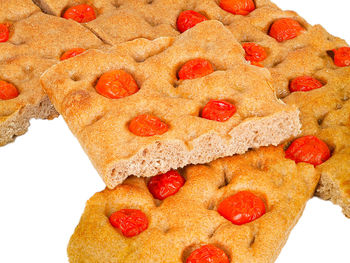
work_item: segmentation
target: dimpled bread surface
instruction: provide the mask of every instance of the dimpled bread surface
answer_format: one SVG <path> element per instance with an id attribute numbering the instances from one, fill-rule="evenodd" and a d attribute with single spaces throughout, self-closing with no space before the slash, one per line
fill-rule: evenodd
<path id="1" fill-rule="evenodd" d="M 148 177 L 190 164 L 205 163 L 217 158 L 245 152 L 250 148 L 278 144 L 283 140 L 298 134 L 300 128 L 298 110 L 291 106 L 287 107 L 277 99 L 270 83 L 270 75 L 267 70 L 249 65 L 242 56 L 244 52 L 240 45 L 223 25 L 216 21 L 207 21 L 193 28 L 175 39 L 163 37 L 153 41 L 142 39 L 122 44 L 106 52 L 93 50 L 73 59 L 68 60 L 54 66 L 43 75 L 41 83 L 58 111 L 65 119 L 72 131 L 77 137 L 109 188 L 113 188 L 131 175 Z M 96 92 L 94 86 L 98 78 L 104 73 L 116 69 L 123 69 L 132 74 L 140 86 L 140 91 L 131 96 L 115 100 L 103 97 Z M 128 131 L 128 123 L 139 114 L 151 114 L 160 118 L 171 127 L 166 134 L 149 137 L 139 137 Z M 210 99 L 222 99 L 230 101 L 236 105 L 237 113 L 227 122 L 216 122 L 199 117 L 200 111 Z M 182 81 L 177 80 L 177 71 L 185 62 L 198 57 L 208 59 L 214 66 L 215 72 L 202 78 Z"/>
<path id="2" fill-rule="evenodd" d="M 173 36 L 179 34 L 176 25 L 177 18 L 183 10 L 193 10 L 204 15 L 209 19 L 221 21 L 241 43 L 252 42 L 259 44 L 266 49 L 268 56 L 261 64 L 271 71 L 273 78 L 273 85 L 277 90 L 278 97 L 283 99 L 288 104 L 297 104 L 300 108 L 303 127 L 303 135 L 314 135 L 326 141 L 332 151 L 332 158 L 323 165 L 317 168 L 322 175 L 320 186 L 317 192 L 320 197 L 327 200 L 331 200 L 342 207 L 345 214 L 350 218 L 350 157 L 347 142 L 349 142 L 349 110 L 348 103 L 350 87 L 350 68 L 337 68 L 332 61 L 330 50 L 349 45 L 343 40 L 331 35 L 320 25 L 312 26 L 293 11 L 284 11 L 268 0 L 254 0 L 256 9 L 246 16 L 233 15 L 220 8 L 218 1 L 212 0 L 195 1 L 179 0 L 170 1 L 166 0 L 141 1 L 137 0 L 102 0 L 89 1 L 99 12 L 96 20 L 86 23 L 88 27 L 101 37 L 107 43 L 114 44 L 141 37 L 151 39 L 161 36 Z M 291 18 L 296 20 L 307 30 L 296 38 L 280 43 L 267 34 L 272 23 L 281 18 Z M 291 79 L 304 75 L 310 75 L 322 81 L 325 86 L 318 90 L 303 93 L 299 92 L 290 95 L 288 86 Z M 54 10 L 53 14 L 58 14 L 74 3 L 81 3 L 84 1 L 66 1 L 58 5 L 54 5 L 55 1 L 42 0 Z M 332 126 L 326 125 L 322 120 L 327 116 L 327 122 L 332 122 Z M 337 169 L 340 165 L 341 169 Z"/>
<path id="3" fill-rule="evenodd" d="M 94 195 L 87 203 L 84 214 L 70 241 L 68 249 L 70 263 L 91 262 L 116 263 L 121 262 L 158 263 L 165 262 L 185 262 L 190 253 L 201 246 L 207 244 L 212 244 L 224 250 L 231 262 L 263 263 L 274 262 L 288 238 L 289 233 L 300 217 L 307 201 L 312 197 L 319 178 L 312 165 L 301 163 L 297 164 L 293 161 L 285 159 L 282 147 L 270 147 L 254 150 L 242 155 L 220 159 L 206 165 L 187 166 L 181 173 L 186 180 L 185 185 L 174 195 L 162 201 L 154 199 L 147 187 L 147 179 L 143 178 L 130 177 L 121 185 L 112 190 L 107 189 Z M 267 204 L 266 214 L 254 221 L 240 226 L 232 224 L 217 212 L 217 208 L 222 200 L 240 191 L 250 191 L 262 198 Z M 149 228 L 134 238 L 126 238 L 109 223 L 109 216 L 113 213 L 124 208 L 129 209 L 140 209 L 145 213 L 149 221 Z"/>
<path id="4" fill-rule="evenodd" d="M 0 22 L 10 24 L 10 37 L 8 41 L 0 44 L 0 79 L 11 83 L 16 86 L 20 93 L 18 97 L 10 100 L 0 100 L 0 146 L 12 141 L 17 136 L 26 132 L 31 118 L 38 118 L 42 119 L 56 117 L 57 113 L 42 89 L 39 80 L 42 73 L 59 61 L 61 54 L 69 49 L 77 47 L 89 48 L 91 47 L 96 48 L 103 44 L 94 34 L 84 27 L 74 22 L 42 13 L 39 8 L 34 5 L 32 1 L 1 0 L 0 18 Z"/>

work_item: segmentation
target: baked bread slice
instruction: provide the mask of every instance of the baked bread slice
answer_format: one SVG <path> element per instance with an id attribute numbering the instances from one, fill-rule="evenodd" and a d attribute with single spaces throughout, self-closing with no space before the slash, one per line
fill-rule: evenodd
<path id="1" fill-rule="evenodd" d="M 29 125 L 29 119 L 33 117 L 44 118 L 53 117 L 56 113 L 48 99 L 43 96 L 40 98 L 27 109 L 20 112 L 22 105 L 27 105 L 26 96 L 22 96 L 15 100 L 4 101 L 0 99 L 0 146 L 12 141 L 15 136 L 23 134 L 27 129 Z M 32 69 L 32 64 L 39 62 L 28 58 L 14 58 L 16 54 L 8 55 L 7 50 L 1 50 L 0 63 L 0 80 L 7 78 L 12 73 L 16 74 L 16 79 L 23 82 L 23 73 L 27 70 L 32 71 L 32 75 L 36 76 L 37 81 L 34 85 L 38 87 L 38 80 L 41 72 L 37 73 L 43 68 L 44 64 L 40 64 L 36 70 Z M 34 13 L 41 11 L 31 0 L 0 0 L 0 22 L 8 25 L 13 24 L 23 19 L 25 19 Z M 31 100 L 35 99 L 36 94 L 30 94 Z M 52 65 L 48 60 L 46 63 L 48 67 Z M 4 44 L 0 42 L 0 48 L 2 48 Z M 30 80 L 22 86 L 34 81 Z M 31 93 L 35 90 L 27 90 L 27 92 Z M 23 63 L 23 67 L 20 66 L 21 60 Z M 13 60 L 7 60 L 11 58 Z"/>
<path id="2" fill-rule="evenodd" d="M 232 262 L 266 263 L 274 262 L 288 238 L 289 233 L 297 222 L 302 213 L 306 203 L 313 194 L 319 178 L 312 165 L 301 163 L 297 164 L 293 161 L 284 158 L 284 153 L 282 147 L 271 147 L 251 151 L 245 154 L 220 159 L 206 165 L 189 166 L 180 172 L 186 180 L 185 184 L 175 195 L 168 197 L 162 201 L 154 199 L 147 186 L 147 179 L 131 177 L 113 190 L 105 190 L 96 194 L 88 201 L 83 215 L 69 243 L 68 250 L 69 261 L 73 263 L 84 262 L 122 263 L 135 262 L 145 263 L 170 262 L 185 262 L 191 252 L 203 245 L 210 244 L 217 246 L 224 251 Z M 267 205 L 266 214 L 254 221 L 241 225 L 235 225 L 220 215 L 217 211 L 219 204 L 226 198 L 240 191 L 250 191 L 264 199 Z M 112 226 L 109 221 L 109 216 L 121 209 L 139 209 L 146 214 L 149 224 L 148 229 L 136 236 L 129 238 L 122 235 L 120 231 Z"/>
<path id="3" fill-rule="evenodd" d="M 349 88 L 348 83 L 349 73 L 347 69 L 336 69 L 327 51 L 337 48 L 347 46 L 345 41 L 331 35 L 319 25 L 312 26 L 294 12 L 281 10 L 269 0 L 254 0 L 255 10 L 245 16 L 231 14 L 220 7 L 219 1 L 211 0 L 198 1 L 194 0 L 186 0 L 168 1 L 164 0 L 154 1 L 122 0 L 117 1 L 107 0 L 96 0 L 88 2 L 98 10 L 96 19 L 84 25 L 89 28 L 108 44 L 115 44 L 141 37 L 149 39 L 154 39 L 161 36 L 175 36 L 181 33 L 177 30 L 177 20 L 181 12 L 185 10 L 193 10 L 205 16 L 209 19 L 221 21 L 242 44 L 249 42 L 256 43 L 266 49 L 267 57 L 260 64 L 270 69 L 273 75 L 274 84 L 277 88 L 278 98 L 289 97 L 289 82 L 295 77 L 307 75 L 318 76 L 329 84 L 318 91 L 313 91 L 307 94 L 297 93 L 293 94 L 291 99 L 287 98 L 284 101 L 298 104 L 301 108 L 301 116 L 304 126 L 302 135 L 315 135 L 325 140 L 334 151 L 330 160 L 323 165 L 327 167 L 327 172 L 320 166 L 318 170 L 323 174 L 318 194 L 325 199 L 329 199 L 342 206 L 346 215 L 350 217 L 350 199 L 349 186 L 350 178 L 348 170 L 338 171 L 338 166 L 348 167 L 350 157 L 342 147 L 349 133 L 347 122 L 347 102 Z M 298 22 L 305 30 L 299 36 L 284 42 L 280 42 L 268 35 L 273 23 L 283 18 L 289 18 Z M 55 15 L 61 15 L 65 8 L 85 2 L 78 0 L 70 0 L 59 2 L 51 0 L 41 0 L 45 10 Z M 323 136 L 325 128 L 320 128 L 319 122 L 330 112 L 337 111 L 339 107 L 343 107 L 344 114 L 337 114 L 337 119 L 332 121 L 340 125 L 332 125 L 333 136 Z M 332 72 L 325 76 L 328 69 Z M 328 82 L 329 77 L 333 80 Z"/>
<path id="4" fill-rule="evenodd" d="M 332 152 L 332 157 L 327 161 L 321 165 L 317 166 L 317 170 L 321 175 L 321 181 L 317 193 L 321 198 L 333 200 L 331 201 L 342 206 L 344 214 L 350 217 L 350 126 L 350 67 L 339 68 L 335 66 L 332 59 L 326 52 L 340 46 L 336 43 L 328 49 L 320 50 L 312 48 L 304 48 L 297 51 L 293 52 L 275 68 L 271 71 L 275 80 L 274 84 L 280 90 L 283 95 L 288 89 L 289 81 L 299 76 L 309 75 L 319 80 L 325 85 L 321 88 L 306 92 L 296 92 L 285 95 L 284 101 L 288 104 L 297 104 L 301 112 L 301 120 L 303 125 L 301 136 L 310 135 L 316 136 L 326 142 Z"/>
<path id="5" fill-rule="evenodd" d="M 278 144 L 291 136 L 296 136 L 299 132 L 300 127 L 297 108 L 291 106 L 287 107 L 276 99 L 274 90 L 270 84 L 269 71 L 249 65 L 243 57 L 243 50 L 230 32 L 218 21 L 207 21 L 186 32 L 176 39 L 162 38 L 152 41 L 141 39 L 121 44 L 106 52 L 92 50 L 73 59 L 57 64 L 45 73 L 41 79 L 43 87 L 58 111 L 65 119 L 72 132 L 78 139 L 108 187 L 113 188 L 131 175 L 148 177 L 190 164 L 206 163 L 217 158 L 245 152 L 250 148 Z M 130 96 L 113 100 L 100 95 L 95 89 L 96 82 L 103 73 L 120 69 L 125 70 L 133 75 L 140 88 L 138 92 Z M 165 134 L 147 137 L 136 136 L 128 128 L 131 120 L 141 114 L 151 114 L 163 120 L 170 128 Z M 212 99 L 230 101 L 236 105 L 237 113 L 226 122 L 218 122 L 199 117 L 202 108 Z M 178 81 L 177 72 L 181 66 L 188 61 L 197 58 L 202 58 L 212 62 L 216 72 L 201 78 Z"/>
<path id="6" fill-rule="evenodd" d="M 333 56 L 335 49 L 349 46 L 345 41 L 330 34 L 320 25 L 310 27 L 294 13 L 279 11 L 273 18 L 269 15 L 254 18 L 257 13 L 252 13 L 250 17 L 235 21 L 229 26 L 230 30 L 241 43 L 251 42 L 256 43 L 268 50 L 268 57 L 260 63 L 268 68 L 272 75 L 273 85 L 276 89 L 278 98 L 282 99 L 286 104 L 297 105 L 301 112 L 302 132 L 299 136 L 311 135 L 316 136 L 326 142 L 332 152 L 332 157 L 323 164 L 317 167 L 317 171 L 321 174 L 321 180 L 316 194 L 327 200 L 331 200 L 342 207 L 345 215 L 350 217 L 350 150 L 349 145 L 350 125 L 349 121 L 350 115 L 349 101 L 350 95 L 350 67 L 340 67 L 335 64 Z M 303 34 L 293 39 L 280 43 L 266 33 L 272 22 L 285 17 L 291 18 L 300 22 L 306 30 Z M 309 76 L 321 82 L 323 87 L 305 92 L 290 92 L 291 81 L 301 76 Z"/>
<path id="7" fill-rule="evenodd" d="M 87 49 L 91 47 L 95 48 L 102 45 L 102 41 L 87 29 L 79 24 L 60 18 L 44 14 L 30 0 L 26 6 L 26 1 L 14 1 L 1 1 L 0 17 L 1 21 L 9 24 L 10 32 L 10 36 L 9 40 L 0 44 L 0 81 L 5 81 L 15 86 L 19 93 L 17 97 L 6 100 L 0 100 L 0 146 L 9 143 L 17 136 L 26 132 L 31 118 L 49 119 L 58 115 L 56 111 L 46 95 L 43 91 L 40 85 L 39 79 L 43 72 L 59 61 L 62 53 L 72 48 L 78 47 Z"/>
<path id="8" fill-rule="evenodd" d="M 230 30 L 241 43 L 250 42 L 256 43 L 268 50 L 268 57 L 260 63 L 269 69 L 272 75 L 273 85 L 277 91 L 277 96 L 289 105 L 297 105 L 301 112 L 302 132 L 299 136 L 311 135 L 316 136 L 326 142 L 332 152 L 332 157 L 323 164 L 317 167 L 317 171 L 321 174 L 321 181 L 316 193 L 325 200 L 331 200 L 342 207 L 345 215 L 350 217 L 350 175 L 349 171 L 350 155 L 349 143 L 350 127 L 349 119 L 350 113 L 349 103 L 350 93 L 350 67 L 339 67 L 334 63 L 333 50 L 349 45 L 343 40 L 331 35 L 319 25 L 311 27 L 304 25 L 307 31 L 296 38 L 282 43 L 277 42 L 257 26 L 240 19 L 229 26 Z M 322 83 L 321 88 L 305 92 L 290 92 L 291 81 L 301 76 L 310 76 Z M 296 16 L 289 16 L 283 12 L 276 19 L 284 17 L 290 17 L 304 23 Z M 260 25 L 264 28 L 271 23 L 267 18 L 265 23 Z"/>

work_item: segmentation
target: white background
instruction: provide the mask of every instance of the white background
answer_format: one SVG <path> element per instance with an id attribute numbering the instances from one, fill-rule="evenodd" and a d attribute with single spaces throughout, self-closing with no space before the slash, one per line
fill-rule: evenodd
<path id="1" fill-rule="evenodd" d="M 83 211 L 86 201 L 96 192 L 104 189 L 104 185 L 76 140 L 71 134 L 61 117 L 60 118 L 53 121 L 33 121 L 28 133 L 24 136 L 17 138 L 16 142 L 0 149 L 0 262 L 7 263 L 17 262 L 54 263 L 62 263 L 67 262 L 66 249 L 69 239 Z M 341 212 L 340 208 L 327 202 L 314 198 L 308 204 L 303 216 L 293 231 L 277 262 L 282 263 L 297 263 L 310 262 L 327 263 L 331 262 L 344 263 L 349 263 L 350 225 L 350 219 L 346 219 Z M 330 32 L 336 36 L 340 36 L 350 42 L 350 0 L 345 0 L 274 0 L 281 8 L 295 10 L 311 24 L 321 24 Z"/>

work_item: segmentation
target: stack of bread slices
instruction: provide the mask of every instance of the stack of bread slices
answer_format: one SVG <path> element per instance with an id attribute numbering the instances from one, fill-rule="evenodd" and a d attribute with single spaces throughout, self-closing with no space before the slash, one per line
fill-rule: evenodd
<path id="1" fill-rule="evenodd" d="M 31 118 L 54 118 L 60 114 L 83 148 L 106 185 L 106 190 L 95 194 L 87 203 L 85 211 L 68 245 L 69 260 L 73 263 L 160 262 L 214 263 L 233 262 L 274 262 L 302 213 L 307 201 L 316 194 L 341 206 L 345 215 L 350 216 L 350 48 L 345 41 L 329 34 L 320 25 L 312 26 L 294 12 L 282 10 L 268 0 L 155 0 L 151 1 L 129 0 L 0 0 L 0 145 L 5 145 L 27 130 Z"/>

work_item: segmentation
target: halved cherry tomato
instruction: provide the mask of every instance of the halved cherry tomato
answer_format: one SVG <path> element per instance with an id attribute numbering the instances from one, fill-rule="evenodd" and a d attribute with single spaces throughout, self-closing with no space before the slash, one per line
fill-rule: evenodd
<path id="1" fill-rule="evenodd" d="M 72 49 L 71 49 L 67 51 L 62 55 L 60 59 L 61 61 L 64 60 L 74 57 L 80 54 L 81 54 L 86 51 L 85 49 L 81 48 L 74 48 Z"/>
<path id="2" fill-rule="evenodd" d="M 138 136 L 147 137 L 157 135 L 161 135 L 168 131 L 169 128 L 168 125 L 163 122 L 157 117 L 148 114 L 144 114 L 136 117 L 130 122 L 129 126 L 129 130 L 133 133 Z"/>
<path id="3" fill-rule="evenodd" d="M 0 23 L 0 42 L 4 42 L 8 41 L 10 32 L 9 29 L 8 25 L 3 23 Z"/>
<path id="4" fill-rule="evenodd" d="M 178 30 L 182 33 L 193 27 L 197 24 L 204 21 L 208 20 L 205 16 L 199 13 L 192 10 L 186 10 L 186 11 L 181 12 L 177 20 L 177 26 Z"/>
<path id="5" fill-rule="evenodd" d="M 63 16 L 65 18 L 74 20 L 79 23 L 86 23 L 96 19 L 96 15 L 94 10 L 92 6 L 86 4 L 82 4 L 82 5 L 73 6 L 66 10 Z"/>
<path id="6" fill-rule="evenodd" d="M 235 105 L 232 104 L 228 102 L 221 100 L 210 100 L 203 109 L 201 115 L 202 119 L 203 118 L 220 122 L 224 122 L 231 118 L 235 113 L 236 109 Z"/>
<path id="7" fill-rule="evenodd" d="M 213 245 L 205 245 L 192 252 L 188 258 L 187 257 L 186 263 L 229 263 L 229 260 L 225 252 Z"/>
<path id="8" fill-rule="evenodd" d="M 164 174 L 160 174 L 155 176 L 151 178 L 148 184 L 148 188 L 151 193 L 156 199 L 163 200 L 170 196 L 171 196 L 177 193 L 185 183 L 185 179 L 181 176 L 179 172 L 177 171 L 172 170 Z"/>
<path id="9" fill-rule="evenodd" d="M 292 39 L 300 35 L 305 29 L 301 26 L 299 22 L 293 19 L 289 18 L 283 18 L 274 22 L 271 27 L 269 33 L 270 36 L 274 38 L 279 42 L 284 42 L 284 41 Z"/>
<path id="10" fill-rule="evenodd" d="M 147 217 L 141 210 L 133 209 L 123 209 L 114 213 L 110 216 L 109 220 L 112 226 L 120 230 L 123 235 L 127 237 L 130 237 L 137 236 L 148 228 L 148 221 Z"/>
<path id="11" fill-rule="evenodd" d="M 236 225 L 240 225 L 248 223 L 253 221 L 263 216 L 266 212 L 265 204 L 263 200 L 254 194 L 248 191 L 241 191 L 234 195 L 227 198 L 220 203 L 218 207 L 218 212 L 224 217 L 231 222 Z"/>
<path id="12" fill-rule="evenodd" d="M 296 92 L 298 91 L 305 92 L 309 91 L 323 87 L 323 84 L 318 80 L 312 77 L 308 76 L 300 76 L 302 77 L 298 77 L 292 80 L 289 87 L 291 93 L 292 92 Z"/>
<path id="13" fill-rule="evenodd" d="M 344 47 L 336 49 L 333 50 L 334 54 L 334 61 L 335 65 L 339 67 L 343 67 L 350 66 L 350 47 Z"/>
<path id="14" fill-rule="evenodd" d="M 139 90 L 137 83 L 131 75 L 123 70 L 114 70 L 103 74 L 99 79 L 95 88 L 98 93 L 108 98 L 113 99 L 118 99 L 129 96 L 135 93 Z"/>
<path id="15" fill-rule="evenodd" d="M 180 80 L 193 79 L 200 78 L 210 74 L 215 71 L 214 70 L 212 65 L 208 60 L 199 58 L 195 59 L 194 59 L 187 62 L 183 65 L 178 73 L 179 78 Z"/>
<path id="16" fill-rule="evenodd" d="M 251 12 L 255 10 L 255 8 L 256 8 L 253 0 L 221 0 L 220 3 L 220 7 L 226 11 L 231 13 L 235 15 L 247 15 Z"/>
<path id="17" fill-rule="evenodd" d="M 5 81 L 0 80 L 0 100 L 8 100 L 16 98 L 19 94 L 18 89 L 12 84 Z"/>
<path id="18" fill-rule="evenodd" d="M 258 66 L 262 67 L 263 66 L 259 63 L 267 58 L 267 54 L 265 48 L 255 43 L 244 43 L 243 45 L 243 49 L 244 49 L 246 53 L 245 58 L 246 60 L 251 62 L 252 65 Z"/>
<path id="19" fill-rule="evenodd" d="M 331 155 L 329 148 L 326 143 L 314 136 L 305 136 L 294 140 L 287 150 L 285 152 L 285 157 L 289 159 L 294 160 L 296 163 L 303 162 L 311 164 L 315 166 L 319 165 L 323 163 L 329 159 Z"/>

